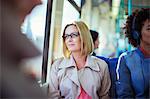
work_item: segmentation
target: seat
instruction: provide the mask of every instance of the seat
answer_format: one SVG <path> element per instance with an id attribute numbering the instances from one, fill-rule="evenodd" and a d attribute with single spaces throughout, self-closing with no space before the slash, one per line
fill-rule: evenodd
<path id="1" fill-rule="evenodd" d="M 110 93 L 109 94 L 111 98 L 117 98 L 116 91 L 116 86 L 115 82 L 117 81 L 116 70 L 118 59 L 119 58 L 108 58 L 100 56 L 95 56 L 105 61 L 108 65 L 110 75 L 111 81 Z"/>

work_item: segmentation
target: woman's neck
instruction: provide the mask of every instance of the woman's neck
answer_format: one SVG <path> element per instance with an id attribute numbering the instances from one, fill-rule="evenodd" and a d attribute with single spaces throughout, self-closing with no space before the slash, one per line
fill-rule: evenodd
<path id="1" fill-rule="evenodd" d="M 77 67 L 79 69 L 83 68 L 86 62 L 86 58 L 87 56 L 86 55 L 82 55 L 79 53 L 72 53 L 74 59 Z"/>
<path id="2" fill-rule="evenodd" d="M 143 43 L 142 44 L 141 42 L 140 47 L 142 49 L 142 53 L 145 55 L 143 56 L 150 57 L 150 45 L 147 45 Z"/>

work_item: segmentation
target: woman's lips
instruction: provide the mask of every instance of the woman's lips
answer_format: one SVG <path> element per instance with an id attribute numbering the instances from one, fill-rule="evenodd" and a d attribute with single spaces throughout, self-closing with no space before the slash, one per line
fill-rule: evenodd
<path id="1" fill-rule="evenodd" d="M 68 44 L 68 46 L 74 46 L 76 44 Z"/>

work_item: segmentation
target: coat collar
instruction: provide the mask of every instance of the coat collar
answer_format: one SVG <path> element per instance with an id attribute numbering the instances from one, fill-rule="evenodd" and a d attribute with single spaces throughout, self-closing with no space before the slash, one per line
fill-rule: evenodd
<path id="1" fill-rule="evenodd" d="M 99 64 L 97 63 L 95 57 L 96 59 L 96 57 L 89 55 L 88 55 L 86 60 L 85 67 L 85 68 L 89 68 L 96 71 L 100 71 Z M 70 58 L 64 58 L 64 59 L 60 64 L 60 68 L 59 66 L 60 69 L 65 68 L 76 67 L 76 64 L 74 60 L 73 55 L 71 55 Z"/>

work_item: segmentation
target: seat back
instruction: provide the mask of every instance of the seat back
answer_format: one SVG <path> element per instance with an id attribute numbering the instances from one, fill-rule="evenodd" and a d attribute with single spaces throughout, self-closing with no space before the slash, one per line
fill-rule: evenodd
<path id="1" fill-rule="evenodd" d="M 117 81 L 116 70 L 118 59 L 119 58 L 107 58 L 100 56 L 95 56 L 105 61 L 108 65 L 110 76 L 111 80 L 111 84 L 110 93 L 109 93 L 111 98 L 117 98 L 116 91 L 116 86 L 115 82 Z"/>
<path id="2" fill-rule="evenodd" d="M 109 59 L 108 64 L 109 71 L 111 80 L 111 84 L 110 93 L 111 98 L 117 98 L 116 91 L 116 84 L 115 83 L 117 80 L 116 70 L 117 66 L 118 58 L 111 58 L 113 59 Z"/>

